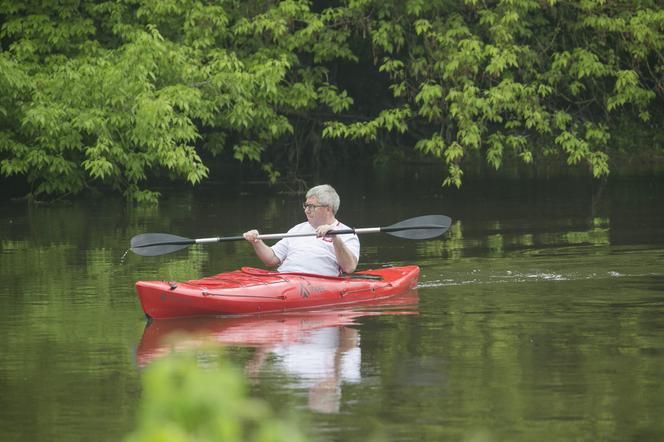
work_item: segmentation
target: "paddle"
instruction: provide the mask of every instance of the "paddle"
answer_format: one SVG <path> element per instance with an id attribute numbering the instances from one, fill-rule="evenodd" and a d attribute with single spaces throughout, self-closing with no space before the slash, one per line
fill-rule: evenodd
<path id="1" fill-rule="evenodd" d="M 407 219 L 387 227 L 379 227 L 333 230 L 328 232 L 327 235 L 376 233 L 383 232 L 401 238 L 417 240 L 428 239 L 440 236 L 448 230 L 451 224 L 451 219 L 443 215 L 428 215 Z M 174 252 L 196 244 L 244 240 L 243 236 L 218 237 L 210 238 L 190 239 L 170 234 L 158 233 L 147 233 L 134 236 L 131 240 L 130 248 L 135 254 L 143 256 L 158 256 Z M 275 234 L 262 234 L 257 237 L 262 240 L 279 239 L 293 237 L 316 236 L 316 233 L 293 234 L 283 233 Z"/>

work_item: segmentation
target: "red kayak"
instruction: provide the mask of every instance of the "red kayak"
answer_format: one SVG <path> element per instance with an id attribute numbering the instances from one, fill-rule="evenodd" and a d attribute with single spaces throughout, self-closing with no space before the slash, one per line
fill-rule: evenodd
<path id="1" fill-rule="evenodd" d="M 337 277 L 298 273 L 282 273 L 245 267 L 238 270 L 186 282 L 150 281 L 137 281 L 136 290 L 145 314 L 153 319 L 195 316 L 258 314 L 284 311 L 339 307 L 388 298 L 416 287 L 420 269 L 416 266 L 404 266 L 362 271 L 348 276 Z"/>

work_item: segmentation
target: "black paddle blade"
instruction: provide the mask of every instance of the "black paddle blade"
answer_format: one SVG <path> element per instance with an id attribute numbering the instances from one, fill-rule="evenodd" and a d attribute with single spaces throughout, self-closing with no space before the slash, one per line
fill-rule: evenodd
<path id="1" fill-rule="evenodd" d="M 430 239 L 441 235 L 449 229 L 452 220 L 448 216 L 442 215 L 426 215 L 405 220 L 397 223 L 390 226 L 381 228 L 381 231 L 397 237 L 416 240 Z"/>
<path id="2" fill-rule="evenodd" d="M 195 240 L 190 239 L 170 234 L 158 233 L 148 233 L 136 235 L 132 238 L 130 244 L 130 249 L 136 254 L 142 256 L 158 256 L 174 252 L 185 248 L 195 243 Z"/>

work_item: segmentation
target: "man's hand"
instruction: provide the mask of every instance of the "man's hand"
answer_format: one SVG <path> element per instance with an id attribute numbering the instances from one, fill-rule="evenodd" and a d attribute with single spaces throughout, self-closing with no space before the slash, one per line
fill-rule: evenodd
<path id="1" fill-rule="evenodd" d="M 259 234 L 258 230 L 253 229 L 244 233 L 243 236 L 246 240 L 252 243 L 256 243 L 261 240 L 258 238 Z"/>
<path id="2" fill-rule="evenodd" d="M 334 226 L 332 225 L 321 225 L 316 228 L 316 233 L 318 237 L 322 237 L 326 236 L 329 231 L 334 230 Z"/>

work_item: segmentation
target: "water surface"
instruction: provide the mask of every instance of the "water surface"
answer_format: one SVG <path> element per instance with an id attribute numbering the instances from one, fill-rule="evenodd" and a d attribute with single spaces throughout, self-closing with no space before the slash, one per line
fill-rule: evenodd
<path id="1" fill-rule="evenodd" d="M 282 232 L 303 219 L 300 195 L 220 194 L 216 190 L 168 193 L 156 208 L 132 208 L 117 200 L 31 207 L 4 201 L 0 216 L 0 356 L 0 440 L 119 440 L 134 428 L 142 367 L 175 348 L 160 344 L 172 330 L 189 330 L 230 347 L 226 354 L 245 369 L 254 393 L 279 408 L 297 409 L 306 415 L 314 438 L 333 441 L 375 440 L 661 440 L 664 435 L 664 275 L 664 179 L 613 180 L 602 186 L 586 180 L 469 182 L 460 190 L 441 189 L 437 183 L 408 180 L 346 181 L 335 183 L 342 196 L 341 221 L 356 227 L 384 226 L 417 215 L 444 213 L 455 221 L 445 238 L 416 242 L 380 235 L 362 236 L 362 268 L 417 263 L 422 269 L 418 290 L 393 305 L 347 311 L 234 320 L 216 319 L 147 324 L 132 288 L 138 279 L 189 279 L 259 263 L 243 242 L 201 246 L 154 259 L 129 255 L 119 263 L 132 235 L 147 232 L 167 232 L 193 238 L 237 234 L 254 227 L 268 233 Z M 198 345 L 190 335 L 178 341 L 182 347 Z"/>

